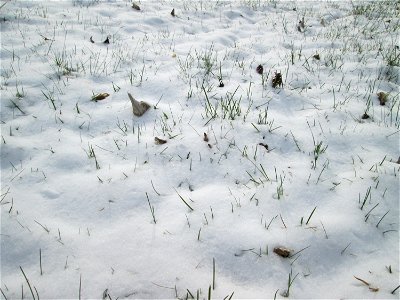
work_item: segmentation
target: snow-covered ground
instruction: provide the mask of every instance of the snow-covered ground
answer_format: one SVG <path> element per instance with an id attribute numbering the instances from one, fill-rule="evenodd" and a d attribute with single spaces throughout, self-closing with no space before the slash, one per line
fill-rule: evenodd
<path id="1" fill-rule="evenodd" d="M 399 130 L 400 126 L 399 73 L 399 2 L 322 1 L 318 2 L 240 1 L 136 1 L 140 10 L 133 8 L 131 1 L 1 1 L 1 277 L 1 297 L 5 299 L 138 298 L 378 298 L 399 299 L 399 271 Z M 133 115 L 128 92 L 136 99 L 150 104 L 151 108 L 142 116 Z M 290 250 L 288 258 L 274 252 L 279 246 Z M 93 101 L 93 97 L 103 93 L 110 94 L 104 100 Z"/>

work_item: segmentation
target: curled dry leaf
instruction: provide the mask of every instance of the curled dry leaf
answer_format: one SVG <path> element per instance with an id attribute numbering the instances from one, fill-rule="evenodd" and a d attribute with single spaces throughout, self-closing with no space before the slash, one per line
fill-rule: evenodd
<path id="1" fill-rule="evenodd" d="M 380 92 L 378 93 L 377 94 L 380 105 L 384 106 L 386 103 L 388 99 L 388 93 Z"/>
<path id="2" fill-rule="evenodd" d="M 109 44 L 110 42 L 108 35 L 106 39 L 106 40 L 103 41 L 104 44 Z"/>
<path id="3" fill-rule="evenodd" d="M 92 35 L 90 38 L 90 42 L 92 43 L 96 43 L 95 42 L 92 37 Z"/>
<path id="4" fill-rule="evenodd" d="M 139 6 L 137 4 L 133 3 L 132 4 L 132 8 L 139 11 L 141 10 Z"/>
<path id="5" fill-rule="evenodd" d="M 171 14 L 174 18 L 175 16 L 175 9 L 172 9 Z"/>
<path id="6" fill-rule="evenodd" d="M 158 145 L 167 143 L 167 141 L 159 138 L 157 137 L 155 137 L 155 143 L 158 144 Z"/>
<path id="7" fill-rule="evenodd" d="M 362 119 L 368 119 L 371 117 L 366 113 L 364 113 L 361 118 Z"/>
<path id="8" fill-rule="evenodd" d="M 204 133 L 203 141 L 204 140 L 206 142 L 210 141 L 209 140 L 209 139 L 206 133 Z"/>
<path id="9" fill-rule="evenodd" d="M 148 103 L 141 101 L 140 102 L 133 98 L 133 97 L 128 91 L 128 96 L 131 102 L 132 106 L 132 110 L 134 115 L 139 117 L 143 115 L 150 107 L 150 106 Z"/>
<path id="10" fill-rule="evenodd" d="M 268 145 L 263 143 L 259 143 L 258 145 L 263 146 L 268 152 L 269 148 Z"/>
<path id="11" fill-rule="evenodd" d="M 320 60 L 320 56 L 317 52 L 317 54 L 313 55 L 313 58 L 317 60 Z"/>
<path id="12" fill-rule="evenodd" d="M 98 101 L 103 100 L 109 96 L 109 94 L 107 93 L 100 93 L 98 94 L 93 96 L 91 100 L 94 101 Z"/>
<path id="13" fill-rule="evenodd" d="M 303 16 L 302 20 L 300 20 L 298 25 L 297 28 L 299 32 L 304 32 L 305 28 L 305 21 Z"/>
<path id="14" fill-rule="evenodd" d="M 284 247 L 275 247 L 273 251 L 273 252 L 282 257 L 286 258 L 290 256 L 291 250 Z"/>
<path id="15" fill-rule="evenodd" d="M 261 64 L 257 66 L 256 71 L 257 73 L 261 75 L 263 72 L 263 67 Z"/>
<path id="16" fill-rule="evenodd" d="M 275 72 L 273 77 L 272 80 L 272 87 L 274 88 L 279 87 L 277 86 L 283 87 L 282 74 L 279 72 Z"/>

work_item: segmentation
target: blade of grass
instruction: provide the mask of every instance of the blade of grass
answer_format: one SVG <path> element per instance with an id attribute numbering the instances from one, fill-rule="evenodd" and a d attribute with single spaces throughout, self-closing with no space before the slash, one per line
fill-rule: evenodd
<path id="1" fill-rule="evenodd" d="M 177 191 L 174 187 L 174 189 L 175 191 L 180 198 L 188 208 L 192 211 L 194 211 L 194 210 L 185 200 Z"/>

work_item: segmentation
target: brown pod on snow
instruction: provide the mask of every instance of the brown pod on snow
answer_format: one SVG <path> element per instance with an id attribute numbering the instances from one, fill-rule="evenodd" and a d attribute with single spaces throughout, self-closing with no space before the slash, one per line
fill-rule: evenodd
<path id="1" fill-rule="evenodd" d="M 257 66 L 256 71 L 257 73 L 261 75 L 262 73 L 263 75 L 263 67 L 261 64 Z"/>
<path id="2" fill-rule="evenodd" d="M 157 137 L 155 137 L 155 143 L 159 145 L 167 143 L 167 141 L 159 138 Z"/>
<path id="3" fill-rule="evenodd" d="M 276 72 L 275 73 L 272 79 L 272 87 L 274 88 L 279 87 L 277 86 L 283 87 L 282 76 L 283 75 L 279 72 L 274 71 Z"/>
<path id="4" fill-rule="evenodd" d="M 97 101 L 95 102 L 102 100 L 103 100 L 109 96 L 109 94 L 107 93 L 100 93 L 96 95 L 95 94 L 92 98 L 92 101 Z"/>
<path id="5" fill-rule="evenodd" d="M 275 247 L 273 251 L 273 252 L 282 257 L 286 258 L 290 256 L 291 250 L 284 247 Z"/>
<path id="6" fill-rule="evenodd" d="M 388 93 L 380 92 L 378 93 L 377 94 L 380 105 L 384 106 L 386 104 L 388 97 Z"/>
<path id="7" fill-rule="evenodd" d="M 132 8 L 139 11 L 141 10 L 139 6 L 137 4 L 133 3 L 132 4 Z"/>
<path id="8" fill-rule="evenodd" d="M 133 98 L 133 97 L 128 91 L 128 96 L 131 102 L 132 106 L 132 110 L 134 115 L 139 117 L 143 115 L 150 107 L 150 106 L 148 103 L 141 101 L 140 102 Z"/>

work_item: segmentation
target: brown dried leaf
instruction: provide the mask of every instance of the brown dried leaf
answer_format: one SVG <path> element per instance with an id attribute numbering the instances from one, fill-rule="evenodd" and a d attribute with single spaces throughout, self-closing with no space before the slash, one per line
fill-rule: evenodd
<path id="1" fill-rule="evenodd" d="M 380 105 L 384 106 L 388 99 L 388 93 L 380 92 L 378 94 L 377 92 L 378 99 L 380 103 Z"/>
<path id="2" fill-rule="evenodd" d="M 263 143 L 259 143 L 258 145 L 262 146 L 268 151 L 269 150 L 269 146 L 268 145 Z"/>
<path id="3" fill-rule="evenodd" d="M 273 251 L 273 252 L 282 257 L 285 257 L 286 258 L 290 256 L 291 250 L 284 247 L 275 247 Z"/>
<path id="4" fill-rule="evenodd" d="M 92 101 L 96 101 L 103 100 L 109 96 L 109 94 L 107 93 L 100 93 L 96 95 L 95 94 L 92 98 Z"/>
<path id="5" fill-rule="evenodd" d="M 132 4 L 132 8 L 139 11 L 141 10 L 139 6 L 137 4 L 133 3 Z"/>
<path id="6" fill-rule="evenodd" d="M 128 91 L 128 96 L 131 102 L 132 106 L 132 110 L 134 115 L 139 117 L 143 115 L 151 106 L 147 103 L 143 101 L 137 101 Z"/>
<path id="7" fill-rule="evenodd" d="M 157 137 L 155 137 L 155 143 L 158 144 L 158 145 L 167 143 L 167 141 L 159 138 Z"/>
<path id="8" fill-rule="evenodd" d="M 209 139 L 206 133 L 204 133 L 203 141 L 204 140 L 206 142 L 210 141 L 209 140 Z"/>
<path id="9" fill-rule="evenodd" d="M 273 77 L 272 80 L 272 87 L 274 88 L 279 87 L 277 86 L 283 87 L 282 74 L 279 72 L 275 72 Z"/>
<path id="10" fill-rule="evenodd" d="M 362 119 L 368 119 L 371 117 L 366 113 L 364 113 L 361 118 Z"/>
<path id="11" fill-rule="evenodd" d="M 368 289 L 372 292 L 378 292 L 379 290 L 379 288 L 368 287 L 370 288 Z"/>
<path id="12" fill-rule="evenodd" d="M 261 75 L 262 73 L 263 75 L 263 67 L 261 64 L 257 66 L 256 71 L 257 73 Z"/>

